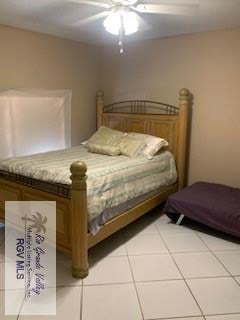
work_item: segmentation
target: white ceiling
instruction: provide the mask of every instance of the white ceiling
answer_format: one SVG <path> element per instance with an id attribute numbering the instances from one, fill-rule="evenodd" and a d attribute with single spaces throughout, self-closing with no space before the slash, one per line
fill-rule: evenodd
<path id="1" fill-rule="evenodd" d="M 102 25 L 103 19 L 84 25 L 78 25 L 80 20 L 99 13 L 102 9 L 94 6 L 82 5 L 75 3 L 70 0 L 0 0 L 0 24 L 4 24 L 63 37 L 95 44 L 103 44 L 114 43 L 117 41 L 116 37 L 107 33 Z M 125 38 L 130 41 L 141 40 L 151 38 L 157 38 L 176 35 L 227 28 L 231 27 L 240 26 L 240 0 L 199 0 L 200 6 L 195 8 L 192 15 L 184 16 L 140 14 L 146 22 L 148 27 L 142 26 L 141 31 Z M 141 3 L 184 3 L 190 0 L 142 0 Z M 100 2 L 110 2 L 107 0 L 97 0 Z"/>

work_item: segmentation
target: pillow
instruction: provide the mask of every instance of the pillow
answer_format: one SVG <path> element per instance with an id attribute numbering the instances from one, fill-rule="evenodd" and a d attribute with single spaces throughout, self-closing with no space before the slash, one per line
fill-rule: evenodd
<path id="1" fill-rule="evenodd" d="M 139 155 L 142 154 L 143 150 L 146 146 L 145 142 L 142 140 L 134 138 L 136 137 L 131 137 L 127 135 L 122 138 L 120 142 L 120 151 L 122 155 L 125 155 L 130 157 L 134 157 Z"/>
<path id="2" fill-rule="evenodd" d="M 94 153 L 103 154 L 105 155 L 116 156 L 120 155 L 120 150 L 119 146 L 114 146 L 103 144 L 95 144 L 91 143 L 90 145 L 88 142 L 88 151 Z"/>
<path id="3" fill-rule="evenodd" d="M 83 141 L 79 144 L 85 147 L 87 147 L 88 140 L 84 140 L 86 141 Z"/>
<path id="4" fill-rule="evenodd" d="M 129 133 L 130 138 L 131 137 L 134 137 L 135 139 L 140 140 L 145 142 L 145 147 L 142 152 L 148 159 L 153 159 L 154 155 L 156 155 L 159 150 L 166 146 L 168 146 L 168 142 L 165 139 L 157 137 L 150 135 L 138 133 Z"/>
<path id="5" fill-rule="evenodd" d="M 118 146 L 119 143 L 121 138 L 125 135 L 124 133 L 113 129 L 102 126 L 91 136 L 87 143 L 87 147 L 88 146 L 92 144 L 97 145 L 103 145 Z"/>

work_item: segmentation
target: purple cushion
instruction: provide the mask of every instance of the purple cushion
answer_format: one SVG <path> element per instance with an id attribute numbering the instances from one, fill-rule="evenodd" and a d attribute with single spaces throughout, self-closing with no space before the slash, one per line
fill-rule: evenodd
<path id="1" fill-rule="evenodd" d="M 198 182 L 169 197 L 164 209 L 164 212 L 171 215 L 178 214 L 183 214 L 191 219 L 202 223 L 219 230 L 236 236 L 240 237 L 240 189 L 230 187 L 218 184 Z"/>

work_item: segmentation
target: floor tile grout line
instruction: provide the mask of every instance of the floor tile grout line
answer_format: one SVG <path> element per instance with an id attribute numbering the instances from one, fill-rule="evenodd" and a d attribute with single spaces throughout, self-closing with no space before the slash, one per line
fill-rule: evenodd
<path id="1" fill-rule="evenodd" d="M 76 288 L 84 286 L 82 284 L 80 285 L 65 285 L 49 286 L 45 286 L 46 289 L 52 289 L 57 288 L 55 289 L 62 288 Z M 6 289 L 0 289 L 0 293 L 2 291 L 21 291 L 25 289 L 18 288 L 14 289 L 10 288 Z"/>
<path id="2" fill-rule="evenodd" d="M 134 287 L 137 298 L 140 311 L 141 312 L 142 320 L 144 320 L 144 315 L 140 299 L 138 292 L 137 287 L 135 280 L 134 275 L 131 264 L 129 256 L 127 256 L 128 260 L 128 262 L 130 270 L 132 276 L 133 282 Z"/>
<path id="3" fill-rule="evenodd" d="M 168 250 L 170 255 L 178 270 L 182 277 L 184 282 L 193 298 L 200 311 L 202 316 L 204 317 L 204 313 L 199 304 L 193 293 L 188 284 L 182 273 L 173 256 L 167 244 L 159 231 L 158 230 L 159 234 L 159 235 L 161 239 L 164 243 Z"/>
<path id="4" fill-rule="evenodd" d="M 187 280 L 185 281 L 191 280 L 195 280 L 212 279 L 231 278 L 233 278 L 229 276 L 221 276 L 217 277 L 206 277 L 198 278 L 200 277 L 194 278 L 183 278 L 185 277 L 177 278 L 162 279 L 148 280 L 143 280 L 128 282 L 118 282 L 104 283 L 100 283 L 88 284 L 82 285 L 85 287 L 98 286 L 119 285 L 126 284 L 130 284 L 137 283 L 135 284 L 144 283 L 161 282 L 174 281 L 178 281 Z M 79 287 L 77 286 L 71 286 L 74 287 Z"/>
<path id="5" fill-rule="evenodd" d="M 56 289 L 61 288 L 79 288 L 96 286 L 100 286 L 117 285 L 130 284 L 137 283 L 135 284 L 144 283 L 160 282 L 175 281 L 190 280 L 195 280 L 212 279 L 231 278 L 233 277 L 229 276 L 225 276 L 207 277 L 201 277 L 187 278 L 183 277 L 180 273 L 181 277 L 182 278 L 171 278 L 165 279 L 145 280 L 137 280 L 121 282 L 97 283 L 88 284 L 78 285 L 65 285 L 57 286 Z M 0 292 L 11 291 L 18 291 L 18 289 L 1 289 Z M 54 287 L 45 287 L 48 289 L 52 288 Z"/>
<path id="6" fill-rule="evenodd" d="M 192 291 L 185 278 L 183 277 L 183 280 L 189 291 L 197 305 L 200 311 L 202 316 L 204 317 L 204 313 L 197 300 Z M 182 275 L 183 276 L 183 275 L 180 270 L 175 261 L 173 257 L 174 262 L 176 265 L 179 271 Z"/>
<path id="7" fill-rule="evenodd" d="M 143 310 L 142 307 L 141 302 L 137 288 L 137 282 L 135 280 L 134 274 L 131 263 L 130 258 L 131 254 L 130 256 L 129 251 L 127 247 L 126 242 L 125 242 L 125 246 L 128 260 L 129 265 L 132 277 L 135 290 L 138 302 L 142 317 L 143 320 L 145 319 L 144 316 Z M 126 234 L 123 234 L 124 241 L 128 241 Z M 153 233 L 158 235 L 158 231 L 156 229 L 157 233 Z"/>
<path id="8" fill-rule="evenodd" d="M 132 253 L 127 254 L 111 255 L 104 256 L 103 259 L 108 258 L 113 258 L 126 257 L 127 255 L 132 256 L 152 255 L 161 255 L 168 254 L 168 252 L 156 252 L 154 253 L 148 253 L 130 254 Z M 234 250 L 214 250 L 214 251 L 207 248 L 209 250 L 189 251 L 172 251 L 173 254 L 184 254 L 199 253 L 210 252 L 208 251 L 215 252 L 227 252 L 231 251 L 233 252 L 238 251 L 238 249 Z M 2 263 L 4 263 L 4 261 L 0 261 L 0 265 Z M 59 261 L 66 261 L 63 259 Z M 127 248 L 125 248 L 126 250 L 127 252 Z M 10 262 L 12 261 L 8 261 L 6 262 Z"/>
<path id="9" fill-rule="evenodd" d="M 17 320 L 20 318 L 21 312 L 23 308 L 25 300 L 25 298 L 23 298 L 23 300 L 19 309 L 18 315 L 17 316 Z"/>
<path id="10" fill-rule="evenodd" d="M 240 286 L 240 282 L 237 282 L 239 281 L 235 278 L 237 277 L 233 277 L 234 281 Z"/>
<path id="11" fill-rule="evenodd" d="M 160 317 L 156 318 L 144 319 L 145 320 L 175 320 L 190 319 L 199 318 L 199 317 L 204 319 L 205 320 L 205 317 L 200 315 L 196 316 L 191 316 L 175 317 L 170 317 L 158 318 Z"/>
<path id="12" fill-rule="evenodd" d="M 173 253 L 168 250 L 168 253 L 155 253 L 150 255 L 169 255 L 172 257 L 172 258 L 175 263 L 174 257 L 173 259 Z M 127 255 L 128 259 L 129 259 L 130 256 L 140 256 L 149 255 L 149 254 L 130 255 L 129 256 L 127 249 L 126 250 L 127 254 L 125 255 L 121 255 L 123 258 L 123 256 L 126 257 Z M 169 247 L 166 244 L 164 237 L 162 237 L 160 232 L 161 231 L 157 230 L 158 234 L 163 241 L 167 248 Z M 164 281 L 175 280 L 173 279 L 167 279 L 165 280 L 153 280 L 154 282 L 158 281 Z M 208 248 L 210 252 L 214 254 L 214 253 L 215 252 Z M 82 286 L 82 295 L 80 296 L 83 296 L 83 286 L 85 285 L 79 285 Z M 208 247 L 202 238 L 199 239 L 204 242 L 204 244 Z M 234 279 L 233 275 L 230 274 L 229 278 L 230 277 Z M 134 284 L 138 283 L 134 280 L 134 276 L 133 275 Z M 229 272 L 224 265 L 223 265 L 227 272 L 229 273 Z M 78 287 L 80 286 L 72 285 L 74 286 L 70 286 L 71 287 Z M 182 253 L 190 253 L 194 253 L 192 252 L 182 252 Z M 119 257 L 119 256 L 112 256 L 112 258 Z M 57 286 L 60 287 L 69 287 L 69 286 L 63 286 Z M 201 317 L 205 318 L 206 315 L 202 315 Z M 225 252 L 230 250 L 220 250 Z M 181 252 L 175 252 L 174 254 L 177 254 Z M 149 281 L 140 281 L 143 282 L 151 282 Z M 185 317 L 180 317 L 179 319 L 183 318 L 187 318 Z M 196 231 L 194 232 L 197 233 L 198 237 L 200 237 Z M 203 277 L 206 278 L 213 278 L 211 277 Z M 175 319 L 176 317 L 174 318 L 167 318 L 170 319 Z M 238 249 L 234 250 L 231 251 L 237 251 Z M 195 278 L 198 279 L 204 279 L 202 278 Z M 234 314 L 240 314 L 238 313 L 231 313 Z M 218 278 L 223 278 L 221 277 L 215 277 Z M 183 280 L 181 279 L 175 279 L 178 280 Z M 141 305 L 139 302 L 140 307 L 141 309 Z M 130 263 L 130 267 L 131 267 L 131 263 L 129 262 Z M 100 285 L 98 284 L 93 284 L 96 285 Z M 196 251 L 196 253 L 198 252 L 200 251 Z M 220 260 L 219 262 L 222 264 Z M 184 280 L 185 280 L 184 276 L 183 279 Z M 202 251 L 205 252 L 207 251 Z M 113 283 L 108 283 L 111 284 Z"/>
<path id="13" fill-rule="evenodd" d="M 162 255 L 170 253 L 167 250 L 166 252 L 162 252 L 148 253 L 130 254 L 132 253 L 127 254 L 130 256 L 140 256 L 144 255 L 148 256 L 155 255 Z M 201 250 L 199 251 L 179 251 L 175 252 L 177 251 L 171 252 L 174 254 L 178 254 L 199 253 L 209 252 L 209 250 L 204 250 L 206 251 Z"/>
<path id="14" fill-rule="evenodd" d="M 205 245 L 208 249 L 213 255 L 217 260 L 223 267 L 228 274 L 228 276 L 222 277 L 215 277 L 217 278 L 231 278 L 236 282 L 239 287 L 240 285 L 240 284 L 227 268 L 218 257 L 214 251 L 210 248 L 204 239 L 201 238 L 198 231 L 195 231 L 195 232 L 197 236 Z M 206 278 L 210 279 L 211 278 L 215 278 L 213 277 L 205 277 L 206 280 Z M 220 252 L 225 251 L 232 251 L 230 250 L 223 250 Z M 237 251 L 240 249 L 235 249 L 237 250 L 231 250 L 233 251 Z M 197 279 L 204 279 L 204 278 L 194 278 Z M 189 278 L 186 280 L 190 280 Z M 174 260 L 174 257 L 173 258 Z M 187 285 L 188 287 L 188 284 Z M 190 291 L 190 288 L 189 289 Z"/>
<path id="15" fill-rule="evenodd" d="M 233 276 L 231 273 L 220 259 L 219 259 L 214 250 L 212 250 L 204 240 L 205 239 L 201 239 L 200 235 L 198 233 L 197 235 L 205 244 L 208 248 L 209 250 L 214 256 L 223 267 L 232 278 Z M 228 251 L 227 249 L 226 251 Z"/>
<path id="16" fill-rule="evenodd" d="M 205 319 L 206 320 L 206 317 L 221 316 L 236 315 L 240 315 L 240 313 L 222 313 L 220 314 L 208 314 L 201 316 L 202 315 L 195 316 L 191 316 L 175 317 L 169 317 L 165 318 L 167 317 L 161 318 L 151 318 L 147 320 L 173 320 L 178 319 L 176 320 L 187 319 L 198 318 L 200 317 Z"/>
<path id="17" fill-rule="evenodd" d="M 184 277 L 186 280 L 203 279 L 207 278 L 208 279 L 212 278 L 235 277 L 240 277 L 240 273 L 239 275 L 233 275 L 227 270 L 228 275 L 210 276 L 188 277 L 184 276 Z M 194 252 L 185 252 L 179 253 L 171 252 L 174 259 L 176 258 L 173 256 L 180 254 L 188 254 L 205 253 L 213 253 L 208 251 L 201 252 L 203 251 L 198 251 Z M 151 254 L 153 256 L 169 256 L 169 253 L 170 252 L 162 254 L 160 253 Z M 146 256 L 146 257 L 150 255 L 150 254 L 134 255 L 130 254 L 132 255 L 129 255 L 130 259 L 132 257 L 137 257 L 142 256 L 140 257 Z M 160 281 L 171 280 L 173 279 L 158 279 L 157 281 Z M 140 282 L 146 282 L 146 280 L 144 280 Z M 156 281 L 152 280 L 147 280 L 149 281 Z M 226 268 L 227 267 L 223 268 L 226 269 Z M 135 281 L 138 282 L 140 281 Z M 176 278 L 175 280 L 177 280 Z"/>
<path id="18" fill-rule="evenodd" d="M 217 316 L 234 315 L 240 315 L 240 313 L 238 312 L 231 312 L 233 313 L 229 312 L 228 313 L 224 313 L 214 314 L 207 314 L 205 315 L 206 317 Z"/>
<path id="19" fill-rule="evenodd" d="M 118 282 L 100 283 L 101 282 L 97 283 L 89 284 L 85 284 L 82 286 L 86 288 L 87 287 L 100 286 L 104 286 L 119 285 L 134 284 L 134 281 L 128 281 L 124 282 Z"/>
<path id="20" fill-rule="evenodd" d="M 200 236 L 197 232 L 197 235 L 205 244 L 209 249 L 209 250 L 214 256 L 223 267 L 234 281 L 235 281 L 235 284 L 236 282 L 239 287 L 240 285 L 240 284 L 236 279 L 227 268 L 223 263 L 218 257 L 216 254 L 208 245 L 204 240 L 203 238 L 202 240 Z"/>
<path id="21" fill-rule="evenodd" d="M 168 250 L 167 252 L 162 252 L 148 253 L 134 254 L 128 253 L 130 254 L 125 253 L 127 254 L 115 255 L 113 256 L 109 255 L 102 258 L 113 258 L 126 257 L 127 255 L 132 256 L 140 256 L 144 255 L 148 256 L 155 255 L 166 255 L 168 254 Z M 201 253 L 205 253 L 210 251 L 215 253 L 222 252 L 227 252 L 231 251 L 233 252 L 238 251 L 238 249 L 236 250 L 217 250 L 211 250 L 207 249 L 209 250 L 189 251 L 171 251 L 172 254 L 184 254 Z M 4 261 L 0 261 L 0 264 L 4 264 L 5 261 L 3 260 Z M 63 259 L 59 261 L 67 261 Z M 13 262 L 9 260 L 5 262 Z M 236 276 L 240 276 L 240 272 L 239 275 L 233 275 Z"/>
<path id="22" fill-rule="evenodd" d="M 215 234 L 204 233 L 204 235 L 216 238 L 217 239 L 223 240 L 224 241 L 232 243 L 230 244 L 235 244 L 239 246 L 239 248 L 235 248 L 234 246 L 234 248 L 226 249 L 216 249 L 214 250 L 210 248 L 206 241 L 205 239 L 204 241 L 204 236 L 202 239 L 201 235 L 202 234 L 200 231 L 196 231 L 197 236 L 201 239 L 200 240 L 204 242 L 204 244 L 208 247 L 210 251 L 220 252 L 225 251 L 225 252 L 234 251 L 240 251 L 240 243 L 223 238 L 220 238 L 218 234 L 214 235 Z"/>
<path id="23" fill-rule="evenodd" d="M 83 291 L 84 289 L 82 284 L 81 290 L 80 305 L 80 320 L 83 320 L 83 294 L 85 293 Z"/>

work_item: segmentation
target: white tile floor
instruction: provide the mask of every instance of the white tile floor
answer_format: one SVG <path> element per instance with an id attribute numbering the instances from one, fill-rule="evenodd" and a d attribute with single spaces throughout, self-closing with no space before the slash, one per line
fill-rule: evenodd
<path id="1" fill-rule="evenodd" d="M 180 226 L 174 225 L 166 216 L 162 216 L 160 211 L 155 210 L 90 250 L 90 276 L 82 281 L 72 278 L 70 273 L 71 265 L 70 258 L 61 253 L 57 253 L 57 316 L 41 317 L 25 316 L 4 316 L 4 284 L 3 279 L 4 245 L 3 241 L 4 229 L 0 228 L 0 288 L 0 320 L 37 320 L 50 319 L 60 320 L 64 319 L 79 320 L 162 320 L 240 320 L 240 244 L 234 239 L 204 228 L 196 224 L 184 223 Z"/>

